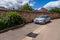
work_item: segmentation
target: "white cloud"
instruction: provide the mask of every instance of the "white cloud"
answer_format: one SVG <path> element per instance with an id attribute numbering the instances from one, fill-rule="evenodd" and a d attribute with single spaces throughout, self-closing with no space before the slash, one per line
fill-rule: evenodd
<path id="1" fill-rule="evenodd" d="M 29 6 L 34 6 L 36 3 L 37 2 L 33 2 L 29 3 L 31 5 Z"/>
<path id="2" fill-rule="evenodd" d="M 51 9 L 53 7 L 59 7 L 60 9 L 60 1 L 52 1 L 54 2 L 50 2 L 43 6 L 43 7 L 47 9 Z"/>
<path id="3" fill-rule="evenodd" d="M 0 0 L 0 7 L 4 7 L 10 9 L 14 9 L 12 8 L 17 9 L 19 8 L 17 7 L 21 7 L 19 6 L 26 4 L 24 3 L 28 3 L 32 6 L 35 4 L 33 3 L 29 3 L 30 0 Z"/>
<path id="4" fill-rule="evenodd" d="M 41 8 L 41 7 L 37 9 L 38 10 L 42 9 Z"/>

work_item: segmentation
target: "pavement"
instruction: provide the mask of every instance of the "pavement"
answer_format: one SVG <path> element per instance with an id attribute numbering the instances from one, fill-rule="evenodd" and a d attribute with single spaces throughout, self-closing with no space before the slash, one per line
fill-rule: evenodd
<path id="1" fill-rule="evenodd" d="M 0 35 L 0 40 L 60 40 L 60 19 L 54 19 L 56 20 L 52 20 L 51 23 L 46 24 L 44 25 L 40 25 L 32 23 L 25 25 L 24 27 L 13 30 L 9 30 L 8 32 L 2 33 Z M 32 32 L 36 34 L 39 34 L 34 38 L 27 36 L 28 32 L 29 33 Z"/>
<path id="2" fill-rule="evenodd" d="M 40 27 L 40 25 L 32 23 L 28 23 L 30 24 L 27 24 L 21 28 L 13 29 L 15 30 L 10 30 L 6 32 L 2 33 L 0 33 L 0 40 L 22 40 L 26 35 L 34 30 L 39 27 Z"/>
<path id="3" fill-rule="evenodd" d="M 47 24 L 46 26 L 39 34 L 34 40 L 60 40 L 60 19 L 55 19 L 57 20 L 53 20 L 50 24 Z"/>

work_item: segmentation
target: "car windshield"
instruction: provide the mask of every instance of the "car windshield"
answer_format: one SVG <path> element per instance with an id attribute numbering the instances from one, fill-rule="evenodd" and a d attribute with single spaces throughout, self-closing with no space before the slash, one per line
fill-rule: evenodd
<path id="1" fill-rule="evenodd" d="M 50 16 L 41 16 L 38 18 L 48 18 Z"/>

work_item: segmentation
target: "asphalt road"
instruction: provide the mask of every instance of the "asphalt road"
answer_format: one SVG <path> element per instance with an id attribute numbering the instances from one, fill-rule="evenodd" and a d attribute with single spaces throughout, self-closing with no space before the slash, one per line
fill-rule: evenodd
<path id="1" fill-rule="evenodd" d="M 60 19 L 55 19 L 57 20 L 52 20 L 52 22 L 48 24 L 46 24 L 46 26 L 39 34 L 34 40 L 60 40 Z"/>
<path id="2" fill-rule="evenodd" d="M 41 31 L 37 37 L 32 40 L 60 40 L 60 19 L 54 19 L 56 20 L 52 20 L 52 22 L 47 24 L 43 26 L 44 28 L 45 29 L 41 28 L 44 30 L 41 30 Z M 31 23 L 29 24 L 28 24 L 21 28 L 13 30 L 7 31 L 9 32 L 1 33 L 0 36 L 0 40 L 21 40 L 26 37 L 27 34 L 34 31 L 35 30 L 40 27 L 42 27 L 42 25 L 34 24 L 35 23 Z"/>
<path id="3" fill-rule="evenodd" d="M 30 24 L 27 24 L 21 28 L 16 29 L 14 30 L 10 30 L 6 32 L 0 34 L 0 40 L 22 40 L 26 35 L 34 30 L 39 27 L 40 27 L 40 25 L 32 23 L 28 23 Z"/>

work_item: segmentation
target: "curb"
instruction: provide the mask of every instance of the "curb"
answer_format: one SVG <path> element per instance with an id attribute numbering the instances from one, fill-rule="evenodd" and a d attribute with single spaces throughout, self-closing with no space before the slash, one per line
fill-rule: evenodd
<path id="1" fill-rule="evenodd" d="M 0 30 L 0 33 L 7 32 L 5 31 L 16 29 L 17 28 L 25 25 L 25 23 L 20 25 L 19 25 L 8 28 L 4 29 L 5 30 Z"/>

